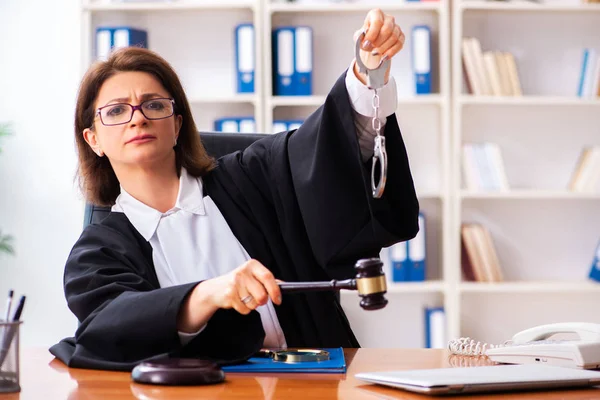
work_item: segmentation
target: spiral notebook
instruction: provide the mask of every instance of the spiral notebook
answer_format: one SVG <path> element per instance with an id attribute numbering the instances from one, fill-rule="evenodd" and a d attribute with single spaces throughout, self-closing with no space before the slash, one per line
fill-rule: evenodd
<path id="1" fill-rule="evenodd" d="M 330 360 L 314 362 L 298 362 L 292 363 L 288 362 L 276 361 L 270 358 L 251 357 L 247 362 L 241 364 L 224 366 L 222 368 L 224 372 L 252 372 L 293 373 L 346 373 L 346 364 L 342 348 L 325 348 L 330 354 Z"/>

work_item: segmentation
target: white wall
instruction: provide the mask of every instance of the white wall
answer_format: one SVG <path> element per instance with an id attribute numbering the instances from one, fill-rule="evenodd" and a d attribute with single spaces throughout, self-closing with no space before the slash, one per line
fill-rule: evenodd
<path id="1" fill-rule="evenodd" d="M 74 183 L 75 157 L 72 123 L 77 88 L 81 74 L 80 47 L 79 1 L 71 0 L 53 1 L 43 0 L 1 0 L 0 5 L 0 122 L 12 122 L 14 135 L 3 141 L 0 157 L 0 229 L 15 236 L 16 257 L 0 256 L 0 309 L 4 310 L 4 299 L 9 288 L 14 288 L 16 295 L 27 294 L 27 301 L 23 315 L 22 344 L 26 346 L 49 346 L 65 336 L 73 335 L 77 322 L 67 307 L 62 290 L 62 278 L 64 263 L 71 248 L 81 231 L 83 214 L 83 203 Z"/>

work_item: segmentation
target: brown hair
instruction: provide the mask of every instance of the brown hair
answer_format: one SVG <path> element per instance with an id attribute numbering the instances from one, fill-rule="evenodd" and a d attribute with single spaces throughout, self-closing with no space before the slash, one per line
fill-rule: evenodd
<path id="1" fill-rule="evenodd" d="M 87 201 L 93 204 L 107 206 L 113 205 L 120 192 L 119 182 L 107 157 L 98 157 L 84 139 L 82 131 L 93 126 L 95 117 L 95 104 L 100 88 L 107 79 L 119 72 L 134 71 L 146 72 L 154 76 L 165 88 L 173 98 L 175 103 L 175 113 L 182 116 L 182 125 L 175 149 L 177 172 L 182 166 L 193 176 L 201 176 L 215 167 L 215 161 L 206 152 L 200 140 L 186 95 L 178 77 L 169 63 L 157 54 L 149 50 L 137 47 L 128 47 L 115 50 L 107 60 L 94 63 L 85 74 L 79 88 L 75 116 L 75 138 L 78 155 L 78 163 L 77 174 L 80 187 Z"/>

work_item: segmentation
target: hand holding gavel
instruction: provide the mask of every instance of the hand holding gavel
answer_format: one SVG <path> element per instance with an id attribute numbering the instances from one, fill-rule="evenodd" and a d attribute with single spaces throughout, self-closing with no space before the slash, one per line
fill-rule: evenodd
<path id="1" fill-rule="evenodd" d="M 198 284 L 184 301 L 178 316 L 178 331 L 190 333 L 197 331 L 206 324 L 213 314 L 219 309 L 234 309 L 244 315 L 267 303 L 270 298 L 274 304 L 281 304 L 281 292 L 336 291 L 343 289 L 356 290 L 361 298 L 360 305 L 364 310 L 376 310 L 385 307 L 387 302 L 384 296 L 387 288 L 385 276 L 382 269 L 383 263 L 377 258 L 360 259 L 355 263 L 356 274 L 355 278 L 341 281 L 334 280 L 323 282 L 285 282 L 277 281 L 273 275 L 266 267 L 256 260 L 250 260 L 229 273 L 212 279 L 208 279 Z"/>
<path id="2" fill-rule="evenodd" d="M 333 291 L 344 289 L 351 290 L 357 290 L 361 299 L 360 306 L 366 310 L 375 310 L 380 309 L 386 306 L 388 302 L 384 295 L 387 289 L 385 275 L 382 269 L 383 264 L 379 258 L 359 259 L 355 265 L 357 273 L 356 278 L 339 281 L 334 280 L 323 282 L 278 282 L 281 292 Z"/>

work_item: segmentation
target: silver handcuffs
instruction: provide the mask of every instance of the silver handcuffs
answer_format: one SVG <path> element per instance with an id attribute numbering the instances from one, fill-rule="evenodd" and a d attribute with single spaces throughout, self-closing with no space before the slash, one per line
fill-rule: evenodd
<path id="1" fill-rule="evenodd" d="M 372 126 L 376 133 L 373 160 L 371 174 L 371 183 L 372 193 L 374 198 L 381 198 L 383 194 L 386 182 L 388 163 L 385 142 L 385 137 L 381 135 L 381 121 L 379 118 L 379 100 L 378 89 L 381 89 L 385 84 L 385 74 L 391 62 L 389 59 L 383 61 L 374 69 L 369 69 L 363 62 L 360 55 L 360 46 L 365 35 L 364 31 L 357 37 L 355 48 L 355 57 L 359 72 L 366 74 L 368 88 L 374 90 L 373 105 L 375 114 L 372 120 Z M 375 173 L 377 168 L 377 164 L 379 164 L 380 175 L 379 182 L 375 186 Z"/>

